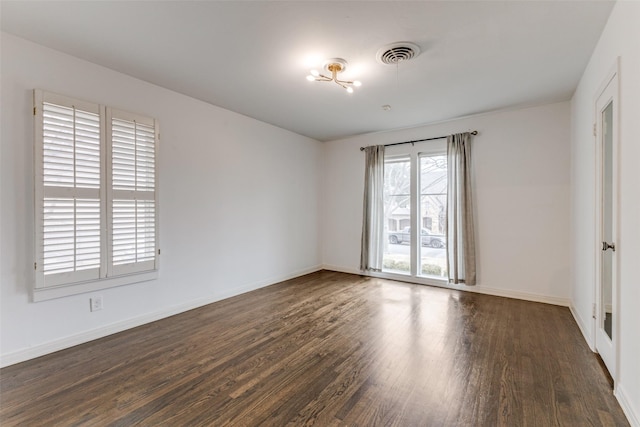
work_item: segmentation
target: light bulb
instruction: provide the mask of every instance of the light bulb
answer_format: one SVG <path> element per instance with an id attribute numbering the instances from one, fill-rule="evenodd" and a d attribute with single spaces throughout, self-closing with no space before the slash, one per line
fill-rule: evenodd
<path id="1" fill-rule="evenodd" d="M 306 78 L 309 81 L 315 81 L 315 77 L 312 75 L 307 75 Z"/>
<path id="2" fill-rule="evenodd" d="M 355 87 L 359 87 L 363 84 L 361 82 L 356 80 L 356 81 L 353 82 L 353 84 Z"/>
<path id="3" fill-rule="evenodd" d="M 346 90 L 348 93 L 353 93 L 353 88 L 351 87 L 347 87 Z"/>
<path id="4" fill-rule="evenodd" d="M 312 69 L 310 72 L 311 76 L 316 77 L 320 76 L 319 75 L 319 74 L 318 70 Z"/>

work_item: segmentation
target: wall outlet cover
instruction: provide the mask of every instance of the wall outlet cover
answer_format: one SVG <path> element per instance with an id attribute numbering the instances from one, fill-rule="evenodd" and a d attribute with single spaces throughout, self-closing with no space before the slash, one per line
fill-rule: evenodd
<path id="1" fill-rule="evenodd" d="M 102 310 L 103 308 L 103 300 L 102 296 L 96 296 L 98 297 L 91 298 L 90 301 L 90 308 L 92 312 Z"/>

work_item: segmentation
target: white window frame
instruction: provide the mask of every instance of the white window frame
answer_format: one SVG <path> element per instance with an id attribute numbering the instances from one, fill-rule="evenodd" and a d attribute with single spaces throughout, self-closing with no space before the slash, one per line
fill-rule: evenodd
<path id="1" fill-rule="evenodd" d="M 31 299 L 35 302 L 156 279 L 159 271 L 159 205 L 158 201 L 159 189 L 158 169 L 159 149 L 159 127 L 157 121 L 140 115 L 113 109 L 105 106 L 39 90 L 34 90 L 34 178 L 35 260 L 34 264 L 35 276 Z M 155 140 L 155 154 L 154 169 L 155 186 L 152 197 L 146 196 L 146 200 L 153 200 L 155 207 L 155 237 L 154 260 L 114 267 L 111 253 L 112 203 L 114 193 L 111 182 L 112 155 L 111 157 L 111 121 L 112 116 L 125 120 L 133 120 L 153 127 Z M 43 106 L 44 102 L 68 107 L 99 114 L 100 120 L 100 186 L 97 190 L 55 188 L 46 190 L 44 183 L 44 145 Z M 46 195 L 51 192 L 66 197 L 85 194 L 97 195 L 100 201 L 100 267 L 96 269 L 51 275 L 46 280 L 44 272 L 44 200 Z M 136 194 L 131 194 L 131 199 L 136 200 Z"/>
<path id="2" fill-rule="evenodd" d="M 422 196 L 421 187 L 422 189 L 421 174 L 421 160 L 424 158 L 439 156 L 444 156 L 446 162 L 447 154 L 446 145 L 432 144 L 431 150 L 422 150 L 417 154 L 415 166 L 416 168 L 416 178 L 417 182 L 416 187 L 416 194 L 411 196 L 415 199 L 416 207 L 415 213 L 416 233 L 421 233 L 422 227 L 422 210 L 422 202 L 421 200 Z M 421 273 L 422 267 L 421 252 L 423 249 L 421 242 L 422 236 L 420 235 L 415 237 L 420 243 L 416 248 L 416 258 L 414 262 L 415 266 L 415 276 L 418 277 L 439 282 L 448 283 L 448 278 L 437 278 L 433 276 L 425 275 Z M 447 198 L 449 193 L 445 193 Z M 445 216 L 446 214 L 446 205 L 445 207 Z M 446 236 L 446 229 L 444 233 Z M 418 251 L 418 247 L 421 249 Z"/>
<path id="3" fill-rule="evenodd" d="M 446 142 L 440 141 L 430 141 L 429 143 L 423 144 L 417 144 L 420 146 L 406 145 L 400 145 L 387 148 L 385 152 L 385 162 L 388 160 L 392 161 L 398 159 L 409 158 L 411 171 L 410 176 L 411 181 L 410 185 L 411 203 L 410 215 L 411 233 L 411 242 L 420 242 L 421 237 L 418 230 L 422 229 L 419 216 L 420 202 L 419 185 L 420 165 L 420 157 L 446 154 Z M 396 273 L 386 270 L 379 272 L 369 272 L 370 276 L 391 279 L 412 283 L 425 284 L 448 288 L 455 287 L 455 285 L 450 285 L 446 279 L 441 279 L 431 276 L 418 275 L 419 255 L 418 245 L 412 243 L 410 251 L 411 269 L 409 274 Z"/>
<path id="4" fill-rule="evenodd" d="M 107 241 L 108 251 L 108 274 L 112 276 L 132 274 L 156 269 L 158 245 L 157 235 L 158 229 L 158 205 L 157 176 L 158 128 L 156 120 L 136 114 L 110 108 L 106 108 L 107 132 L 107 160 L 108 166 L 106 171 L 107 177 L 107 211 L 107 220 L 109 235 Z M 112 124 L 114 119 L 145 125 L 154 129 L 155 147 L 155 182 L 154 191 L 122 190 L 115 189 L 113 183 L 113 143 Z M 156 255 L 153 260 L 117 265 L 113 261 L 113 239 L 114 221 L 112 208 L 114 200 L 123 199 L 136 202 L 142 200 L 154 202 L 156 239 L 153 251 Z"/>

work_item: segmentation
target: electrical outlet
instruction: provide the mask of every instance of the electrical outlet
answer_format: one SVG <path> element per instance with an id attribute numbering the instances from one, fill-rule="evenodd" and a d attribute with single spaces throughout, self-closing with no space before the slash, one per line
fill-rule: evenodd
<path id="1" fill-rule="evenodd" d="M 103 309 L 103 297 L 101 296 L 97 296 L 95 297 L 90 299 L 90 308 L 91 312 L 98 311 Z"/>

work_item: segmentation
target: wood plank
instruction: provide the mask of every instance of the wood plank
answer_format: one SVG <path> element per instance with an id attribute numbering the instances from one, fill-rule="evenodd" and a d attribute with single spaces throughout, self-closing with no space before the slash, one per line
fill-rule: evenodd
<path id="1" fill-rule="evenodd" d="M 66 350 L 0 370 L 0 424 L 4 426 L 97 425 L 336 426 L 341 425 L 384 426 L 485 426 L 628 425 L 596 356 L 588 348 L 567 308 L 334 272 L 322 271 L 264 288 Z"/>

